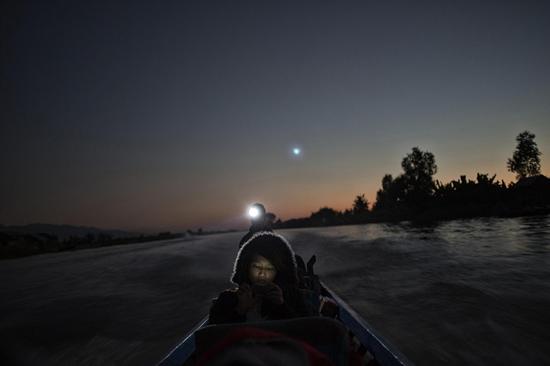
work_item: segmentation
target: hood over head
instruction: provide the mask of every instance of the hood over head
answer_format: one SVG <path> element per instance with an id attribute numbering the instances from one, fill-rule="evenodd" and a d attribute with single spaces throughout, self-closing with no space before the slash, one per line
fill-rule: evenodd
<path id="1" fill-rule="evenodd" d="M 237 285 L 250 282 L 248 276 L 250 265 L 254 256 L 259 255 L 266 258 L 277 270 L 277 274 L 273 282 L 280 286 L 295 286 L 298 284 L 297 269 L 294 252 L 286 239 L 281 235 L 268 231 L 262 231 L 255 234 L 247 241 L 244 244 L 239 251 L 235 261 L 233 273 L 230 280 Z"/>

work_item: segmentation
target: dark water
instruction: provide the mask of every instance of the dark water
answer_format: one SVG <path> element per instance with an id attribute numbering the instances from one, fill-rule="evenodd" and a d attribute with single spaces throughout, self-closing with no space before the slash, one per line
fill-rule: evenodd
<path id="1" fill-rule="evenodd" d="M 298 253 L 306 257 L 314 253 L 318 256 L 317 270 L 322 279 L 417 365 L 447 364 L 456 365 L 549 365 L 550 358 L 550 216 L 508 219 L 457 220 L 432 226 L 417 227 L 409 224 L 354 226 L 283 231 Z M 185 241 L 177 240 L 46 255 L 0 262 L 0 338 L 3 364 L 79 364 L 92 365 L 115 364 L 150 365 L 158 361 L 207 310 L 211 298 L 227 285 L 240 234 L 226 234 Z"/>

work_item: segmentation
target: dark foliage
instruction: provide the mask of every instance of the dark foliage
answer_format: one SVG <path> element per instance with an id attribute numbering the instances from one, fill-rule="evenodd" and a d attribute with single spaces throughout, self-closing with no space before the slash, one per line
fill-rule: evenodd
<path id="1" fill-rule="evenodd" d="M 540 154 L 533 140 L 535 136 L 526 131 L 517 136 L 518 145 L 514 158 L 513 169 L 522 169 L 517 183 L 508 185 L 503 181 L 498 181 L 495 175 L 477 173 L 475 181 L 463 176 L 446 184 L 432 179 L 437 170 L 434 155 L 430 152 L 425 152 L 416 147 L 402 161 L 403 173 L 396 177 L 387 174 L 382 178 L 381 187 L 376 196 L 376 200 L 371 211 L 364 195 L 357 195 L 351 208 L 341 212 L 325 206 L 307 218 L 293 219 L 276 223 L 275 228 L 286 228 L 335 225 L 407 220 L 418 221 L 433 221 L 458 218 L 489 216 L 515 216 L 550 213 L 550 179 L 540 174 L 533 174 L 540 171 Z"/>
<path id="2" fill-rule="evenodd" d="M 540 174 L 540 156 L 541 154 L 534 139 L 536 136 L 528 131 L 524 131 L 516 137 L 517 145 L 512 158 L 508 159 L 507 166 L 509 171 L 515 173 L 518 180 L 526 177 L 535 176 Z"/>
<path id="3" fill-rule="evenodd" d="M 4 231 L 0 233 L 0 259 L 6 259 L 45 253 L 92 248 L 107 246 L 145 242 L 159 240 L 164 240 L 181 237 L 183 234 L 173 234 L 169 232 L 164 232 L 153 235 L 143 235 L 128 237 L 114 237 L 107 233 L 100 233 L 96 235 L 92 233 L 88 233 L 83 236 L 74 236 L 61 240 L 56 236 L 48 233 L 30 234 L 13 231 Z"/>

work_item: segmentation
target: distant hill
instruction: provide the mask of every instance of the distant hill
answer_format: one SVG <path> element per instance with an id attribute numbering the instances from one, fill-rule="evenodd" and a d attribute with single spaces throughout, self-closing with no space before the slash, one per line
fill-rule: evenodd
<path id="1" fill-rule="evenodd" d="M 99 234 L 107 234 L 114 238 L 120 238 L 140 235 L 140 233 L 135 233 L 118 230 L 106 230 L 93 227 L 47 224 L 36 223 L 27 225 L 19 226 L 12 225 L 10 226 L 0 225 L 0 232 L 6 232 L 27 234 L 34 235 L 46 233 L 47 234 L 54 235 L 60 240 L 64 240 L 73 237 L 83 237 L 88 234 L 92 234 L 96 236 Z"/>

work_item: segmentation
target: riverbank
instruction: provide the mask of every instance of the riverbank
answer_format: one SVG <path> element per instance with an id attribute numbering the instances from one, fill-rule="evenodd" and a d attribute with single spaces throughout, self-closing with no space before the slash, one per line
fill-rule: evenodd
<path id="1" fill-rule="evenodd" d="M 185 237 L 186 234 L 165 232 L 152 235 L 146 235 L 142 234 L 133 236 L 113 237 L 108 234 L 100 233 L 96 235 L 89 233 L 83 236 L 74 237 L 74 236 L 63 239 L 58 238 L 57 236 L 49 233 L 28 233 L 13 231 L 2 231 L 0 234 L 0 259 L 10 259 L 48 253 L 53 253 L 118 245 L 130 245 L 140 243 L 155 241 L 181 238 Z"/>
<path id="2" fill-rule="evenodd" d="M 525 178 L 514 184 L 508 186 L 494 181 L 495 177 L 489 178 L 485 175 L 478 174 L 477 181 L 467 180 L 463 175 L 462 179 L 445 185 L 439 184 L 432 194 L 408 199 L 403 199 L 394 192 L 387 192 L 379 191 L 376 203 L 370 209 L 365 200 L 359 208 L 357 204 L 353 208 L 342 211 L 338 211 L 328 207 L 323 207 L 307 217 L 275 222 L 274 228 L 297 228 L 363 224 L 408 221 L 433 222 L 458 219 L 484 217 L 515 217 L 550 214 L 550 179 L 541 175 L 533 177 Z M 361 196 L 357 196 L 356 202 L 361 201 Z"/>

